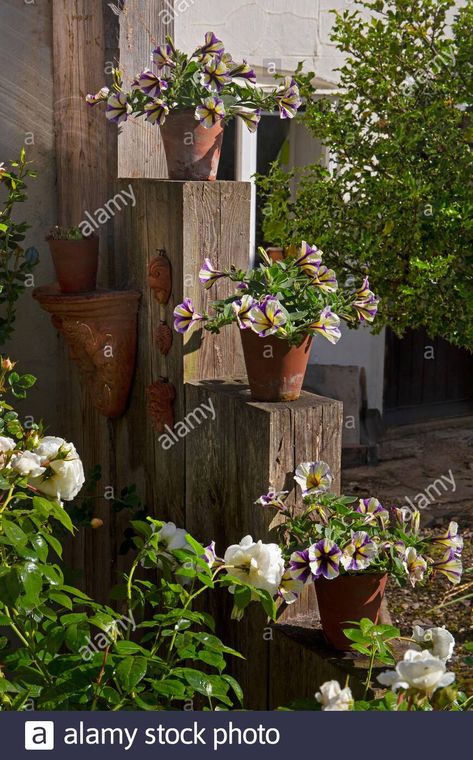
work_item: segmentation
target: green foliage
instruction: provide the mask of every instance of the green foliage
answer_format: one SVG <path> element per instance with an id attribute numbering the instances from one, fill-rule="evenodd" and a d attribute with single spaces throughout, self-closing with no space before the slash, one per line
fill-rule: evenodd
<path id="1" fill-rule="evenodd" d="M 318 165 L 301 170 L 296 198 L 286 201 L 291 176 L 285 177 L 279 164 L 274 165 L 270 177 L 261 184 L 266 207 L 264 230 L 269 242 L 276 228 L 276 241 L 284 245 L 301 239 L 314 240 L 324 250 L 326 262 L 347 276 L 369 273 L 371 286 L 381 298 L 379 328 L 387 323 L 400 335 L 407 328 L 425 326 L 431 336 L 440 335 L 456 345 L 473 348 L 473 194 L 471 180 L 473 165 L 473 133 L 471 117 L 473 106 L 472 65 L 473 55 L 473 4 L 470 0 L 460 9 L 450 32 L 445 15 L 454 5 L 453 0 L 365 0 L 357 5 L 375 12 L 371 19 L 350 8 L 337 14 L 331 38 L 346 58 L 340 70 L 340 96 L 315 98 L 310 76 L 296 76 L 307 103 L 304 121 L 313 136 L 322 141 L 336 158 L 338 169 L 333 173 Z M 285 228 L 281 231 L 279 213 L 287 203 Z"/>
<path id="2" fill-rule="evenodd" d="M 27 200 L 25 179 L 29 177 L 33 178 L 37 174 L 28 168 L 30 162 L 27 162 L 24 148 L 22 148 L 18 160 L 12 162 L 9 170 L 0 163 L 0 187 L 6 188 L 6 197 L 3 203 L 3 208 L 0 212 L 0 346 L 13 335 L 17 301 L 25 289 L 25 278 L 31 274 L 39 259 L 38 251 L 31 247 L 26 250 L 21 246 L 29 226 L 25 221 L 20 222 L 14 221 L 15 206 Z"/>
<path id="3" fill-rule="evenodd" d="M 47 239 L 56 240 L 66 240 L 70 241 L 79 240 L 83 240 L 84 236 L 82 232 L 78 227 L 65 228 L 58 226 L 54 226 L 50 231 L 48 235 Z"/>

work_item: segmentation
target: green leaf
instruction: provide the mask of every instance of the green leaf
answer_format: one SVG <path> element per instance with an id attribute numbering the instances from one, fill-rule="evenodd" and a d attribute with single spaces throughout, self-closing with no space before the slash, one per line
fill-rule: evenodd
<path id="1" fill-rule="evenodd" d="M 145 675 L 147 670 L 147 662 L 145 658 L 141 657 L 128 657 L 119 664 L 116 670 L 116 678 L 121 688 L 127 693 L 132 692 Z"/>
<path id="2" fill-rule="evenodd" d="M 13 545 L 18 545 L 22 546 L 26 544 L 28 540 L 27 536 L 24 532 L 18 525 L 3 518 L 1 524 L 4 532 Z"/>

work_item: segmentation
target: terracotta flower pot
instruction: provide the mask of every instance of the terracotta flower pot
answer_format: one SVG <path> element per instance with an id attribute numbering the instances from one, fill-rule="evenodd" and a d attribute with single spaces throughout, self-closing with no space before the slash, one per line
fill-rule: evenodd
<path id="1" fill-rule="evenodd" d="M 285 257 L 285 250 L 281 247 L 266 247 L 266 252 L 269 257 L 273 262 L 282 261 Z"/>
<path id="2" fill-rule="evenodd" d="M 194 118 L 194 111 L 187 110 L 170 114 L 164 124 L 160 126 L 167 162 L 169 178 L 173 180 L 215 180 L 217 174 L 223 137 L 224 126 L 222 121 L 217 122 L 213 127 L 207 129 Z"/>
<path id="3" fill-rule="evenodd" d="M 347 621 L 358 621 L 365 617 L 377 623 L 379 618 L 381 603 L 383 599 L 388 575 L 379 573 L 375 574 L 343 575 L 331 580 L 320 578 L 315 581 L 315 586 L 323 631 L 328 643 L 337 650 L 345 651 L 350 649 L 350 642 L 343 633 L 343 629 L 350 627 Z"/>
<path id="4" fill-rule="evenodd" d="M 93 236 L 82 240 L 70 240 L 48 239 L 57 279 L 60 289 L 64 293 L 75 293 L 96 291 L 96 285 L 99 249 L 99 238 Z"/>
<path id="5" fill-rule="evenodd" d="M 240 330 L 245 361 L 252 399 L 259 401 L 291 401 L 299 398 L 309 358 L 312 336 L 306 336 L 299 346 L 292 346 L 286 341 L 273 336 L 262 338 L 250 329 Z"/>

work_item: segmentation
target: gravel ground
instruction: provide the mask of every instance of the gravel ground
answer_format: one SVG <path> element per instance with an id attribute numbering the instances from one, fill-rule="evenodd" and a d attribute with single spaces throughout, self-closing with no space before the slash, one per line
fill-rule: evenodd
<path id="1" fill-rule="evenodd" d="M 453 588 L 445 578 L 437 578 L 435 582 L 424 587 L 400 588 L 392 580 L 387 589 L 388 608 L 394 624 L 401 628 L 403 635 L 409 635 L 414 624 L 426 626 L 445 625 L 455 637 L 457 644 L 454 658 L 448 666 L 457 673 L 457 681 L 473 694 L 473 669 L 464 663 L 465 653 L 461 644 L 473 640 L 473 418 L 465 418 L 394 429 L 387 434 L 380 447 L 380 463 L 375 467 L 349 468 L 343 474 L 342 492 L 360 497 L 375 496 L 387 507 L 406 504 L 409 498 L 415 505 L 422 504 L 422 525 L 436 532 L 447 527 L 450 520 L 457 520 L 464 539 L 462 589 L 472 597 L 444 607 Z"/>

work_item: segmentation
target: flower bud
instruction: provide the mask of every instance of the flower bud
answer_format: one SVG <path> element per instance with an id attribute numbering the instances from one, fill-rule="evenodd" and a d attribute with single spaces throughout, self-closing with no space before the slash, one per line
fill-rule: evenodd
<path id="1" fill-rule="evenodd" d="M 15 364 L 16 363 L 12 362 L 9 358 L 3 358 L 1 362 L 1 368 L 6 371 L 10 371 L 14 368 Z"/>
<path id="2" fill-rule="evenodd" d="M 94 517 L 94 518 L 91 519 L 90 525 L 93 529 L 97 529 L 102 527 L 103 525 L 104 524 L 102 519 Z"/>

